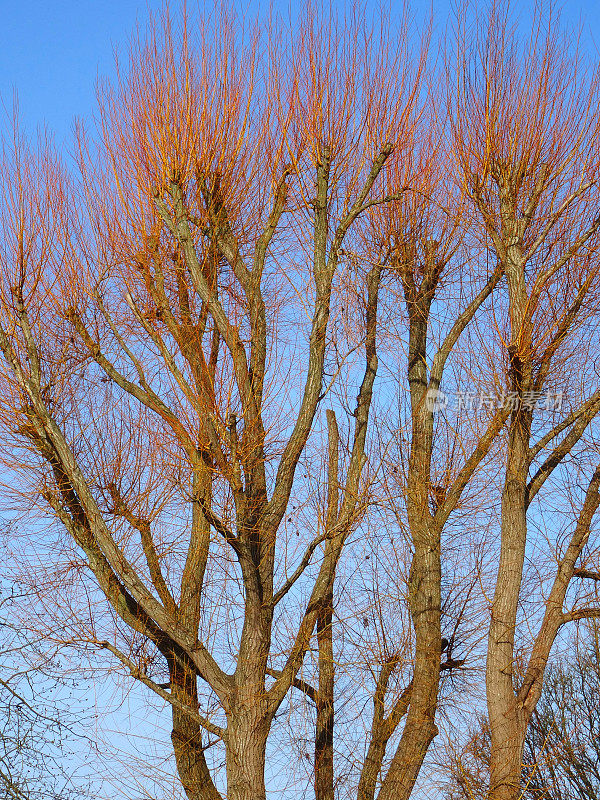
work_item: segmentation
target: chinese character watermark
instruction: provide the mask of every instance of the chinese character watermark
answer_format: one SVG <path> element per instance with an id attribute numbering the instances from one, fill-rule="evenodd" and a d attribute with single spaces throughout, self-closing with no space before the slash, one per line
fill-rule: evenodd
<path id="1" fill-rule="evenodd" d="M 469 391 L 457 391 L 453 393 L 446 393 L 440 390 L 429 389 L 426 396 L 426 408 L 434 413 L 454 408 L 457 412 L 470 412 L 484 410 L 492 411 L 503 409 L 514 411 L 520 408 L 527 411 L 539 410 L 544 411 L 561 411 L 563 400 L 563 392 L 549 389 L 542 392 L 528 391 L 520 394 L 516 391 L 496 393 Z"/>

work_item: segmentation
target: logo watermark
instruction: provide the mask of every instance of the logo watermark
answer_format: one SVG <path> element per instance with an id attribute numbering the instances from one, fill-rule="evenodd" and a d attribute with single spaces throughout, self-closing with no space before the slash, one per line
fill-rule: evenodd
<path id="1" fill-rule="evenodd" d="M 530 391 L 521 393 L 515 392 L 488 393 L 481 391 L 457 391 L 453 393 L 446 393 L 440 390 L 429 389 L 426 396 L 426 406 L 429 411 L 436 412 L 452 409 L 458 412 L 470 412 L 484 410 L 493 411 L 503 409 L 513 411 L 520 408 L 527 411 L 539 410 L 551 412 L 556 411 L 561 411 L 563 400 L 563 391 L 546 390 L 542 392 Z"/>

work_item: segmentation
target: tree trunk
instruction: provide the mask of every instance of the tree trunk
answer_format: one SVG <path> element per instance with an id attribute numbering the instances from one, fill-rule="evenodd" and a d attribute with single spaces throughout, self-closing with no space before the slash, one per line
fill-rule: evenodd
<path id="1" fill-rule="evenodd" d="M 245 707 L 238 705 L 231 710 L 228 720 L 228 731 L 226 743 L 227 777 L 227 800 L 266 800 L 265 779 L 265 755 L 269 724 L 257 703 L 253 706 Z"/>
<path id="2" fill-rule="evenodd" d="M 173 727 L 171 735 L 178 773 L 188 800 L 221 800 L 221 796 L 214 785 L 205 760 L 202 739 L 202 730 L 199 724 L 195 722 L 184 712 L 173 705 L 172 710 Z M 171 669 L 171 684 L 173 696 L 194 710 L 198 708 L 196 684 L 196 676 L 191 672 L 175 664 Z"/>
<path id="3" fill-rule="evenodd" d="M 272 621 L 272 607 L 262 601 L 266 594 L 260 574 L 260 569 L 255 556 L 245 554 L 241 560 L 246 590 L 245 620 L 241 638 L 237 668 L 234 677 L 234 686 L 227 711 L 227 733 L 226 740 L 227 800 L 265 800 L 265 756 L 267 740 L 272 720 L 272 712 L 268 706 L 265 679 Z"/>
<path id="4" fill-rule="evenodd" d="M 519 800 L 522 796 L 521 778 L 522 774 L 524 742 L 527 723 L 522 714 L 518 710 L 515 703 L 509 714 L 503 718 L 495 718 L 493 727 L 490 723 L 491 736 L 490 785 L 488 800 Z"/>
<path id="5" fill-rule="evenodd" d="M 333 653 L 333 591 L 330 590 L 317 620 L 317 634 L 319 653 L 319 685 L 316 706 L 316 731 L 314 760 L 315 774 L 315 800 L 334 800 L 334 691 L 335 669 Z"/>
<path id="6" fill-rule="evenodd" d="M 517 615 L 527 541 L 526 491 L 528 468 L 528 446 L 531 414 L 517 412 L 513 418 L 508 447 L 506 475 L 502 499 L 501 545 L 499 566 L 490 624 L 486 678 L 487 699 L 491 738 L 489 800 L 519 800 L 523 751 L 527 720 L 526 711 L 518 706 L 514 682 L 514 649 Z"/>
<path id="7" fill-rule="evenodd" d="M 436 264 L 429 264 L 421 285 L 417 288 L 412 273 L 405 272 L 403 281 L 410 323 L 408 366 L 408 379 L 411 393 L 412 435 L 406 501 L 408 520 L 414 549 L 409 578 L 409 606 L 415 637 L 414 668 L 410 703 L 402 736 L 379 794 L 380 800 L 409 800 L 428 748 L 438 732 L 435 720 L 438 698 L 441 655 L 441 546 L 440 533 L 429 510 L 429 496 L 434 425 L 433 414 L 426 401 L 428 385 L 427 354 L 427 323 L 437 281 Z"/>
<path id="8" fill-rule="evenodd" d="M 409 800 L 428 748 L 438 732 L 435 722 L 439 684 L 441 653 L 440 614 L 440 578 L 441 568 L 439 548 L 426 536 L 424 542 L 421 537 L 417 537 L 409 584 L 409 599 L 416 640 L 413 682 L 410 704 L 402 737 L 382 786 L 380 800 Z"/>

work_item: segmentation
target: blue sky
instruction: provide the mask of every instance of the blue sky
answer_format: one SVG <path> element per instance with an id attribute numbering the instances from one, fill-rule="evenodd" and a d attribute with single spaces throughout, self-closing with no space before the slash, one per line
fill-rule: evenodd
<path id="1" fill-rule="evenodd" d="M 17 90 L 21 114 L 28 128 L 45 123 L 60 139 L 69 133 L 73 117 L 89 115 L 94 101 L 94 87 L 97 75 L 112 74 L 113 49 L 116 45 L 123 46 L 138 17 L 143 20 L 148 8 L 158 8 L 159 2 L 148 3 L 137 0 L 85 0 L 78 2 L 71 0 L 23 0 L 19 2 L 0 0 L 2 27 L 0 54 L 0 96 L 5 104 L 11 104 L 13 90 Z"/>
<path id="2" fill-rule="evenodd" d="M 143 22 L 148 10 L 160 8 L 160 0 L 26 0 L 0 0 L 0 99 L 10 107 L 13 89 L 18 93 L 22 119 L 29 130 L 45 123 L 56 135 L 58 143 L 68 136 L 74 116 L 88 116 L 94 106 L 94 87 L 97 76 L 112 74 L 114 46 L 125 49 L 128 37 L 138 19 Z M 600 45 L 600 0 L 568 0 L 562 4 L 565 19 L 576 23 L 581 19 L 585 20 L 585 39 L 588 46 Z M 449 0 L 432 0 L 439 27 L 443 26 L 453 3 Z M 268 9 L 269 2 L 234 0 L 235 6 L 251 13 L 261 5 Z M 413 0 L 411 7 L 418 15 L 430 7 L 430 2 Z M 289 1 L 273 0 L 273 5 L 285 12 Z M 377 8 L 377 0 L 367 0 L 367 5 Z M 188 2 L 190 8 L 195 7 L 195 2 Z"/>

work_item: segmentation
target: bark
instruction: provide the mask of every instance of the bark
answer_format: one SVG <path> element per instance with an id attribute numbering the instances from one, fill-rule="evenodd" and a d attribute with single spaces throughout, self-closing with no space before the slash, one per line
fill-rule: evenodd
<path id="1" fill-rule="evenodd" d="M 264 800 L 266 796 L 265 779 L 265 751 L 270 722 L 259 705 L 259 699 L 255 698 L 249 702 L 239 702 L 232 706 L 229 714 L 226 741 L 227 800 Z"/>
<path id="2" fill-rule="evenodd" d="M 201 726 L 176 706 L 172 706 L 173 727 L 171 736 L 178 773 L 188 800 L 221 800 L 221 796 L 213 784 L 205 758 Z M 198 708 L 196 677 L 192 671 L 174 663 L 171 668 L 171 691 L 175 698 L 194 710 Z"/>
<path id="3" fill-rule="evenodd" d="M 382 786 L 379 796 L 380 800 L 404 799 L 410 797 L 428 748 L 439 731 L 435 723 L 439 685 L 441 650 L 441 564 L 439 544 L 429 537 L 429 529 L 423 526 L 415 538 L 415 549 L 409 582 L 409 604 L 415 632 L 415 653 L 414 674 L 409 708 L 402 737 Z"/>
<path id="4" fill-rule="evenodd" d="M 260 800 L 265 797 L 265 753 L 267 738 L 273 715 L 268 703 L 265 682 L 272 624 L 272 605 L 263 603 L 263 593 L 256 556 L 245 550 L 241 558 L 246 590 L 245 617 L 237 666 L 234 676 L 234 686 L 227 709 L 227 725 L 226 746 L 228 799 L 233 800 Z"/>
<path id="5" fill-rule="evenodd" d="M 517 413 L 513 419 L 509 442 L 507 467 L 502 499 L 501 552 L 489 633 L 486 680 L 491 739 L 491 759 L 490 800 L 516 800 L 519 790 L 526 721 L 522 709 L 518 708 L 514 690 L 513 662 L 516 621 L 525 554 L 527 533 L 526 508 L 526 488 L 528 465 L 528 431 L 530 423 L 523 414 Z"/>
<path id="6" fill-rule="evenodd" d="M 521 783 L 524 745 L 528 726 L 542 692 L 544 674 L 551 650 L 561 625 L 571 618 L 562 611 L 569 583 L 575 571 L 575 564 L 589 536 L 592 520 L 600 504 L 600 470 L 597 468 L 590 482 L 571 540 L 562 558 L 549 596 L 545 605 L 545 614 L 535 639 L 524 679 L 520 687 L 515 687 L 512 675 L 512 657 L 514 622 L 511 623 L 516 602 L 514 595 L 518 574 L 518 565 L 524 560 L 520 550 L 514 547 L 512 556 L 502 570 L 503 593 L 509 599 L 513 593 L 513 607 L 499 601 L 494 603 L 490 638 L 494 634 L 494 641 L 490 643 L 488 661 L 488 702 L 491 738 L 490 785 L 489 799 L 517 800 L 522 794 Z M 516 529 L 522 515 L 518 513 L 519 505 L 507 498 L 506 521 Z M 501 668 L 511 656 L 511 670 Z M 523 499 L 520 491 L 516 496 L 520 503 Z"/>
<path id="7" fill-rule="evenodd" d="M 384 662 L 378 677 L 374 698 L 374 710 L 369 745 L 361 773 L 358 789 L 358 800 L 373 800 L 388 742 L 395 731 L 399 723 L 406 714 L 410 702 L 412 690 L 412 682 L 406 687 L 397 700 L 388 716 L 385 716 L 385 697 L 390 678 L 399 661 L 395 655 Z"/>
<path id="8" fill-rule="evenodd" d="M 319 685 L 316 701 L 316 726 L 314 764 L 315 768 L 315 800 L 333 800 L 334 796 L 334 692 L 335 670 L 333 651 L 333 592 L 329 591 L 323 609 L 317 620 L 317 635 L 319 654 Z"/>

